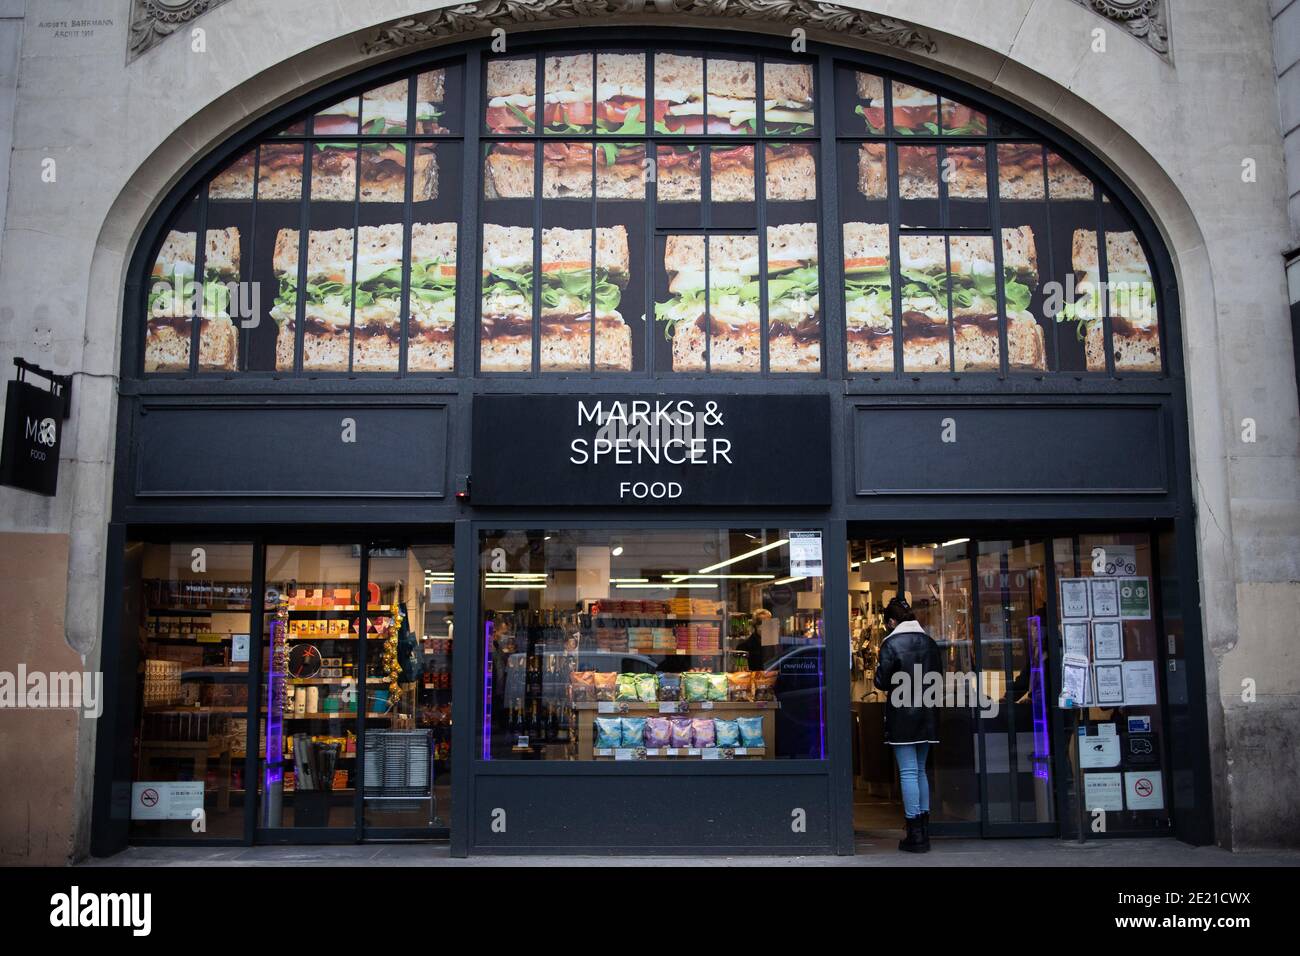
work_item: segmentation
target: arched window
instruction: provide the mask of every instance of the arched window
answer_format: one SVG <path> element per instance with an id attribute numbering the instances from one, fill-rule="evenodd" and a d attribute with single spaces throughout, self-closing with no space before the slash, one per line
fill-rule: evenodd
<path id="1" fill-rule="evenodd" d="M 148 229 L 128 303 L 127 375 L 201 377 L 566 376 L 916 377 L 1108 376 L 1163 373 L 1162 309 L 1148 235 L 1095 174 L 1100 167 L 1016 110 L 964 86 L 956 93 L 906 64 L 833 49 L 797 57 L 762 39 L 740 46 L 733 37 L 631 45 L 589 42 L 572 30 L 561 46 L 537 38 L 498 57 L 479 46 L 432 53 L 311 96 L 208 159 Z"/>

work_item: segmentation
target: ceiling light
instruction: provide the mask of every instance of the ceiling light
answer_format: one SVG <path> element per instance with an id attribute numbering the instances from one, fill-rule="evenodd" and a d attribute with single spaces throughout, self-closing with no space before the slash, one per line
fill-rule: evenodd
<path id="1" fill-rule="evenodd" d="M 623 545 L 618 545 L 611 549 L 611 554 L 615 557 L 621 556 L 624 551 Z"/>
<path id="2" fill-rule="evenodd" d="M 730 559 L 715 564 L 702 569 L 696 573 L 703 574 L 708 573 L 781 546 L 788 544 L 788 539 L 781 539 L 773 543 L 768 544 Z"/>
<path id="3" fill-rule="evenodd" d="M 609 579 L 609 583 L 614 584 L 627 584 L 648 583 L 650 579 L 642 577 L 643 578 L 613 578 Z"/>
<path id="4" fill-rule="evenodd" d="M 805 580 L 807 576 L 801 575 L 797 576 L 791 576 L 772 581 L 769 583 L 772 585 L 779 585 L 792 583 Z"/>
<path id="5" fill-rule="evenodd" d="M 485 589 L 511 590 L 518 589 L 544 589 L 548 586 L 543 583 L 531 583 L 520 582 L 516 583 L 489 583 L 485 584 Z"/>
<path id="6" fill-rule="evenodd" d="M 715 589 L 719 586 L 715 583 L 694 582 L 692 583 L 637 583 L 617 584 L 616 588 L 627 589 L 649 589 L 666 590 L 689 589 Z"/>
<path id="7" fill-rule="evenodd" d="M 953 539 L 942 543 L 941 547 L 966 543 L 971 540 L 967 537 L 962 537 L 964 538 Z"/>
<path id="8" fill-rule="evenodd" d="M 749 580 L 770 580 L 776 576 L 772 574 L 719 574 L 686 573 L 662 575 L 664 579 L 679 581 L 695 578 L 722 579 Z"/>

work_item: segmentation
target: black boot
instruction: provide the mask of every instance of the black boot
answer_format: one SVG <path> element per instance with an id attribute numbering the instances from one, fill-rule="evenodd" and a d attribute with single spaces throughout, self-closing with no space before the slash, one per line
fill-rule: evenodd
<path id="1" fill-rule="evenodd" d="M 930 815 L 928 811 L 921 814 L 918 818 L 920 833 L 920 844 L 922 848 L 919 852 L 928 852 L 930 848 L 930 838 L 929 829 Z"/>
<path id="2" fill-rule="evenodd" d="M 924 852 L 928 849 L 928 844 L 922 845 L 922 831 L 919 817 L 906 819 L 906 836 L 898 844 L 900 851 L 917 853 Z"/>

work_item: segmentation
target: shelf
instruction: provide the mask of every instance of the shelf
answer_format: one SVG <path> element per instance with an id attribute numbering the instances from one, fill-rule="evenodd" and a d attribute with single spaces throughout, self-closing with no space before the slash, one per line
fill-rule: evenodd
<path id="1" fill-rule="evenodd" d="M 356 679 L 334 678 L 300 678 L 288 677 L 287 680 L 291 686 L 333 685 L 347 685 L 359 683 Z M 389 681 L 385 678 L 370 677 L 366 681 L 367 686 L 387 685 Z"/>
<path id="2" fill-rule="evenodd" d="M 622 753 L 622 760 L 633 760 L 653 758 L 679 758 L 704 760 L 715 759 L 762 758 L 766 756 L 766 747 L 755 748 L 737 747 L 735 748 L 597 748 L 592 752 L 595 759 L 607 759 L 619 760 Z M 635 752 L 644 749 L 644 758 Z"/>
<path id="3" fill-rule="evenodd" d="M 357 717 L 358 713 L 349 711 L 335 713 L 319 712 L 307 713 L 303 715 L 283 714 L 283 720 L 331 720 L 342 719 L 349 720 Z M 368 712 L 364 715 L 368 719 L 393 719 L 395 715 L 384 713 Z"/>
<path id="4" fill-rule="evenodd" d="M 181 681 L 209 678 L 218 681 L 225 678 L 237 683 L 248 678 L 249 672 L 247 668 L 237 669 L 217 666 L 209 667 L 191 667 L 183 669 L 180 676 Z"/>
<path id="5" fill-rule="evenodd" d="M 285 635 L 284 639 L 291 641 L 351 641 L 358 640 L 357 635 L 321 635 L 319 636 Z M 377 636 L 368 636 L 366 640 L 379 641 L 388 640 L 388 638 L 376 635 Z"/>
<path id="6" fill-rule="evenodd" d="M 622 713 L 625 707 L 627 712 L 642 711 L 659 712 L 660 707 L 672 705 L 676 706 L 684 704 L 686 708 L 685 713 L 711 713 L 742 710 L 747 711 L 780 709 L 780 701 L 701 701 L 679 702 L 666 701 L 658 702 L 625 701 L 602 702 L 598 701 L 572 702 L 572 707 L 576 710 L 615 714 Z M 599 710 L 603 704 L 606 710 Z"/>
<path id="7" fill-rule="evenodd" d="M 639 615 L 630 613 L 626 614 L 615 612 L 602 612 L 591 616 L 596 619 L 604 619 L 646 621 L 702 622 L 714 624 L 720 624 L 724 621 L 722 613 L 713 616 L 675 615 Z"/>

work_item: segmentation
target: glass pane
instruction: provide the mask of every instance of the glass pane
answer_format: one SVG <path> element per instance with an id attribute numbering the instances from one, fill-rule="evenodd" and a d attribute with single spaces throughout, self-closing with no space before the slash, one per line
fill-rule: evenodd
<path id="1" fill-rule="evenodd" d="M 764 83 L 764 130 L 767 135 L 801 135 L 815 132 L 815 122 L 812 66 L 808 64 L 765 62 L 763 75 Z"/>
<path id="2" fill-rule="evenodd" d="M 1005 305 L 1005 319 L 1009 367 L 1014 371 L 1047 371 L 1046 336 L 1037 316 L 1041 310 L 1037 240 L 1032 227 L 1002 228 L 1002 247 L 1003 265 L 1002 288 Z"/>
<path id="3" fill-rule="evenodd" d="M 821 337 L 817 226 L 812 222 L 768 226 L 766 232 L 767 273 L 765 280 L 767 293 L 769 368 L 772 372 L 816 372 L 820 370 Z"/>
<path id="4" fill-rule="evenodd" d="M 853 134 L 883 135 L 886 130 L 886 109 L 885 80 L 878 75 L 857 71 L 840 69 L 837 73 L 838 97 L 840 115 L 838 120 L 842 133 Z"/>
<path id="5" fill-rule="evenodd" d="M 454 368 L 456 313 L 457 256 L 457 226 L 455 222 L 431 223 L 413 223 L 412 232 L 407 369 L 412 372 L 451 372 Z"/>
<path id="6" fill-rule="evenodd" d="M 1114 205 L 1106 208 L 1107 311 L 1111 321 L 1113 362 L 1116 373 L 1159 373 L 1162 369 L 1160 336 L 1154 284 L 1146 254 L 1136 233 L 1130 228 Z"/>
<path id="7" fill-rule="evenodd" d="M 1004 200 L 1043 200 L 1047 194 L 1044 173 L 1043 146 L 1036 143 L 1004 143 L 997 145 L 997 160 L 1000 198 Z"/>
<path id="8" fill-rule="evenodd" d="M 755 135 L 757 131 L 757 79 L 756 64 L 753 60 L 708 58 L 706 66 L 706 104 L 707 124 L 690 132 L 729 135 L 734 134 Z"/>
<path id="9" fill-rule="evenodd" d="M 596 56 L 596 133 L 639 135 L 646 132 L 646 60 L 644 54 L 601 53 Z"/>
<path id="10" fill-rule="evenodd" d="M 597 145 L 597 227 L 600 246 L 611 253 L 606 266 L 598 265 L 596 292 L 597 317 L 595 367 L 599 371 L 640 371 L 646 368 L 645 352 L 646 310 L 648 278 L 644 264 L 647 260 L 646 237 L 647 208 L 644 199 L 643 147 L 637 144 L 602 144 Z M 617 161 L 610 167 L 601 161 L 612 145 Z M 636 194 L 627 195 L 634 187 Z"/>
<path id="11" fill-rule="evenodd" d="M 403 227 L 401 223 L 390 223 L 382 225 L 364 225 L 359 228 L 356 283 L 352 296 L 355 300 L 354 329 L 352 347 L 352 370 L 359 372 L 398 372 L 400 365 L 401 320 L 401 295 L 403 278 L 404 248 Z"/>
<path id="12" fill-rule="evenodd" d="M 1077 817 L 1074 780 L 1082 749 L 1085 807 L 1090 821 L 1096 811 L 1103 811 L 1107 833 L 1150 832 L 1171 827 L 1170 794 L 1172 783 L 1166 758 L 1172 730 L 1163 727 L 1162 702 L 1166 694 L 1158 595 L 1152 573 L 1151 537 L 1147 534 L 1120 532 L 1083 535 L 1054 540 L 1058 592 L 1059 632 L 1064 653 L 1087 658 L 1089 706 L 1067 714 L 1082 719 L 1082 748 L 1075 747 L 1074 720 L 1062 720 L 1060 745 L 1069 753 L 1068 811 L 1062 814 L 1064 829 L 1073 834 Z"/>
<path id="13" fill-rule="evenodd" d="M 136 701 L 136 749 L 132 775 L 131 836 L 178 840 L 241 839 L 245 804 L 252 547 L 247 544 L 202 542 L 190 544 L 129 544 L 126 550 L 127 585 L 125 613 L 137 619 L 142 673 Z"/>
<path id="14" fill-rule="evenodd" d="M 483 175 L 484 181 L 484 197 L 488 199 L 531 198 L 534 193 L 534 144 L 529 142 L 499 142 L 486 146 Z M 548 150 L 554 147 L 548 143 Z"/>
<path id="15" fill-rule="evenodd" d="M 355 135 L 359 132 L 360 98 L 353 96 L 315 114 L 313 121 L 312 132 L 314 136 Z"/>
<path id="16" fill-rule="evenodd" d="M 362 603 L 381 604 L 378 586 L 373 584 L 364 598 L 360 591 L 360 554 L 354 546 L 271 546 L 266 549 L 263 680 L 258 699 L 264 702 L 259 747 L 265 760 L 258 784 L 260 794 L 259 827 L 353 827 L 357 753 L 356 721 L 359 701 L 365 699 L 367 708 L 375 706 L 388 680 L 371 676 L 380 660 L 381 645 L 393 627 L 391 615 L 372 611 L 366 622 L 366 660 L 362 660 L 361 631 Z"/>
<path id="17" fill-rule="evenodd" d="M 557 143 L 546 143 L 543 147 L 542 196 L 547 199 L 568 198 L 592 198 L 594 185 L 593 150 L 591 143 L 561 142 Z M 575 214 L 577 218 L 590 220 L 590 210 L 583 208 Z M 527 167 L 531 176 L 531 161 Z"/>
<path id="18" fill-rule="evenodd" d="M 764 147 L 766 200 L 779 202 L 816 200 L 817 168 L 812 146 L 796 143 L 769 143 Z"/>
<path id="19" fill-rule="evenodd" d="M 949 240 L 949 282 L 951 287 L 955 370 L 960 371 L 1000 371 L 999 321 L 993 240 L 984 236 L 975 237 L 955 236 Z M 1015 260 L 1006 257 L 1003 262 L 1009 270 L 1015 265 Z M 1004 242 L 1004 257 L 1010 253 Z"/>
<path id="20" fill-rule="evenodd" d="M 986 135 L 988 131 L 988 120 L 985 114 L 971 107 L 944 97 L 941 102 L 940 109 L 942 130 L 945 135 L 960 135 L 979 136 Z"/>
<path id="21" fill-rule="evenodd" d="M 1047 156 L 1047 173 L 1050 199 L 1059 201 L 1076 200 L 1092 200 L 1094 196 L 1094 188 L 1091 180 L 1057 153 L 1049 150 Z"/>
<path id="22" fill-rule="evenodd" d="M 1090 372 L 1106 371 L 1099 242 L 1095 228 L 1079 228 L 1072 231 L 1069 262 L 1073 268 L 1063 277 L 1064 303 L 1057 317 L 1057 338 L 1062 370 L 1086 370 Z M 1057 204 L 1053 203 L 1054 222 Z"/>
<path id="23" fill-rule="evenodd" d="M 702 222 L 703 177 L 702 168 L 704 150 L 698 146 L 669 146 L 659 145 L 656 151 L 655 177 L 657 194 L 656 225 L 661 228 L 690 228 L 699 226 Z"/>
<path id="24" fill-rule="evenodd" d="M 483 226 L 482 264 L 483 276 L 481 312 L 481 343 L 480 366 L 484 372 L 529 372 L 532 366 L 534 230 L 531 225 L 519 226 L 485 222 Z M 524 213 L 531 219 L 531 210 Z"/>
<path id="25" fill-rule="evenodd" d="M 1047 616 L 1047 584 L 1045 544 L 1040 541 L 979 541 L 977 552 L 980 595 L 979 619 L 981 690 L 1000 706 L 981 709 L 988 802 L 987 821 L 993 823 L 1050 823 L 1055 819 L 1048 712 L 1048 665 L 1044 627 Z"/>
<path id="26" fill-rule="evenodd" d="M 662 236 L 656 243 L 656 261 L 663 266 L 658 271 L 655 300 L 657 359 L 656 364 L 659 369 L 680 372 L 704 372 L 707 368 L 707 307 L 705 303 L 706 270 L 704 237 L 699 234 Z"/>
<path id="27" fill-rule="evenodd" d="M 197 233 L 193 224 L 197 218 L 197 199 L 184 207 L 174 226 L 165 236 L 154 260 L 147 304 L 144 366 L 145 372 L 186 372 L 190 369 L 192 324 L 197 290 L 195 279 L 197 251 Z"/>
<path id="28" fill-rule="evenodd" d="M 415 94 L 416 132 L 422 134 L 441 134 L 459 132 L 462 128 L 460 114 L 462 67 L 456 66 L 434 69 L 417 76 Z"/>
<path id="29" fill-rule="evenodd" d="M 900 269 L 907 277 L 902 289 L 901 314 L 903 329 L 903 369 L 908 372 L 947 371 L 951 368 L 948 319 L 949 313 L 946 244 L 944 237 L 906 235 L 899 238 Z"/>
<path id="30" fill-rule="evenodd" d="M 374 151 L 360 150 L 356 144 L 342 143 L 338 144 L 317 144 L 311 155 L 311 182 L 310 193 L 312 201 L 354 202 L 357 195 L 357 176 L 358 152 L 368 155 Z M 403 191 L 398 191 L 399 202 Z"/>
<path id="31" fill-rule="evenodd" d="M 593 132 L 593 95 L 594 63 L 592 53 L 546 56 L 544 68 L 545 112 L 545 133 L 584 134 Z"/>
<path id="32" fill-rule="evenodd" d="M 257 197 L 259 201 L 296 201 L 302 198 L 302 189 L 304 158 L 304 147 L 299 144 L 284 144 L 270 143 L 260 147 Z"/>
<path id="33" fill-rule="evenodd" d="M 481 542 L 482 657 L 485 667 L 479 754 L 482 759 L 606 760 L 824 758 L 822 578 L 792 572 L 788 531 L 762 531 L 505 531 L 484 533 Z"/>
<path id="34" fill-rule="evenodd" d="M 759 372 L 761 367 L 760 326 L 761 318 L 756 281 L 759 271 L 758 237 L 754 235 L 711 235 L 708 240 L 707 257 L 709 291 L 708 296 L 708 369 L 713 372 Z"/>
<path id="35" fill-rule="evenodd" d="M 276 276 L 278 293 L 271 314 L 276 326 L 275 357 L 275 370 L 292 372 L 295 366 L 297 295 L 300 255 L 299 231 L 295 229 L 283 229 L 277 232 L 273 255 L 273 264 Z"/>
<path id="36" fill-rule="evenodd" d="M 347 372 L 350 360 L 355 245 L 355 231 L 351 228 L 313 229 L 309 234 L 307 253 L 307 282 L 305 299 L 302 367 L 304 371 Z M 328 211 L 312 209 L 312 221 L 329 220 Z M 296 261 L 296 247 L 292 258 Z"/>
<path id="37" fill-rule="evenodd" d="M 645 196 L 645 185 L 648 178 L 645 145 L 638 143 L 599 143 L 596 148 L 596 185 L 598 198 L 612 200 L 643 200 Z"/>
<path id="38" fill-rule="evenodd" d="M 857 164 L 857 185 L 862 198 L 874 200 L 888 200 L 889 190 L 888 170 L 886 155 L 886 143 L 863 143 L 858 147 Z"/>
<path id="39" fill-rule="evenodd" d="M 408 120 L 410 93 L 410 83 L 408 79 L 402 79 L 365 92 L 362 97 L 361 114 L 361 133 L 369 135 L 402 135 L 408 133 Z"/>
<path id="40" fill-rule="evenodd" d="M 251 200 L 253 196 L 254 168 L 257 157 L 257 149 L 253 148 L 240 155 L 213 178 L 209 186 L 209 200 Z"/>
<path id="41" fill-rule="evenodd" d="M 843 229 L 844 283 L 848 368 L 849 372 L 892 372 L 894 368 L 894 324 L 891 290 L 889 227 L 884 223 L 846 222 Z"/>
<path id="42" fill-rule="evenodd" d="M 698 134 L 703 131 L 704 97 L 704 62 L 702 58 L 668 53 L 656 53 L 654 62 L 655 131 L 661 133 L 685 133 Z"/>
<path id="43" fill-rule="evenodd" d="M 535 131 L 536 90 L 536 59 L 531 57 L 490 60 L 486 66 L 484 124 L 484 130 L 489 133 L 506 134 L 531 133 Z"/>
<path id="44" fill-rule="evenodd" d="M 592 318 L 593 230 L 552 227 L 543 229 L 542 244 L 540 366 L 543 371 L 584 371 L 589 369 L 591 361 Z M 603 254 L 596 265 L 606 269 L 615 261 L 625 274 L 627 263 L 626 234 L 622 233 L 621 254 L 615 238 L 602 234 Z"/>
<path id="45" fill-rule="evenodd" d="M 851 701 L 855 751 L 854 768 L 853 807 L 855 832 L 898 828 L 903 814 L 898 789 L 897 770 L 885 738 L 884 720 L 887 696 L 873 684 L 881 644 L 888 632 L 883 619 L 884 606 L 898 593 L 897 543 L 895 539 L 850 541 L 849 594 L 851 665 Z"/>
<path id="46" fill-rule="evenodd" d="M 938 147 L 899 146 L 897 152 L 900 204 L 900 225 L 914 227 L 938 227 L 942 221 L 939 199 L 940 195 L 939 185 L 941 172 Z"/>
<path id="47" fill-rule="evenodd" d="M 390 617 L 392 624 L 382 634 L 371 657 L 365 733 L 364 806 L 366 826 L 419 828 L 442 824 L 449 816 L 449 769 L 451 709 L 451 657 L 453 594 L 453 550 L 451 545 L 406 548 L 371 548 L 369 555 L 369 581 L 379 588 L 379 605 L 367 608 L 378 622 Z"/>
<path id="48" fill-rule="evenodd" d="M 754 181 L 754 150 L 752 144 L 736 147 L 709 147 L 710 187 L 710 201 L 715 204 L 740 203 L 753 203 L 755 198 Z"/>
<path id="49" fill-rule="evenodd" d="M 241 290 L 241 233 L 237 225 L 220 229 L 209 228 L 206 233 L 198 362 L 199 371 L 234 372 L 238 367 L 239 335 L 231 314 L 233 307 L 248 302 Z M 215 217 L 210 212 L 209 221 Z"/>
<path id="50" fill-rule="evenodd" d="M 945 147 L 941 158 L 941 173 L 945 178 L 947 191 L 949 224 L 955 227 L 988 228 L 990 211 L 988 200 L 987 163 L 986 146 Z"/>
<path id="51" fill-rule="evenodd" d="M 972 593 L 969 558 L 964 540 L 943 543 L 908 544 L 903 551 L 905 594 L 924 630 L 939 644 L 945 660 L 946 680 L 968 684 L 978 674 L 972 643 Z M 934 821 L 980 821 L 977 736 L 978 696 L 967 695 L 966 706 L 955 706 L 956 700 L 946 701 L 939 717 L 939 745 L 931 748 L 931 811 Z"/>
<path id="52" fill-rule="evenodd" d="M 892 81 L 892 121 L 893 131 L 899 135 L 935 135 L 939 134 L 938 96 L 933 92 L 898 81 Z"/>

